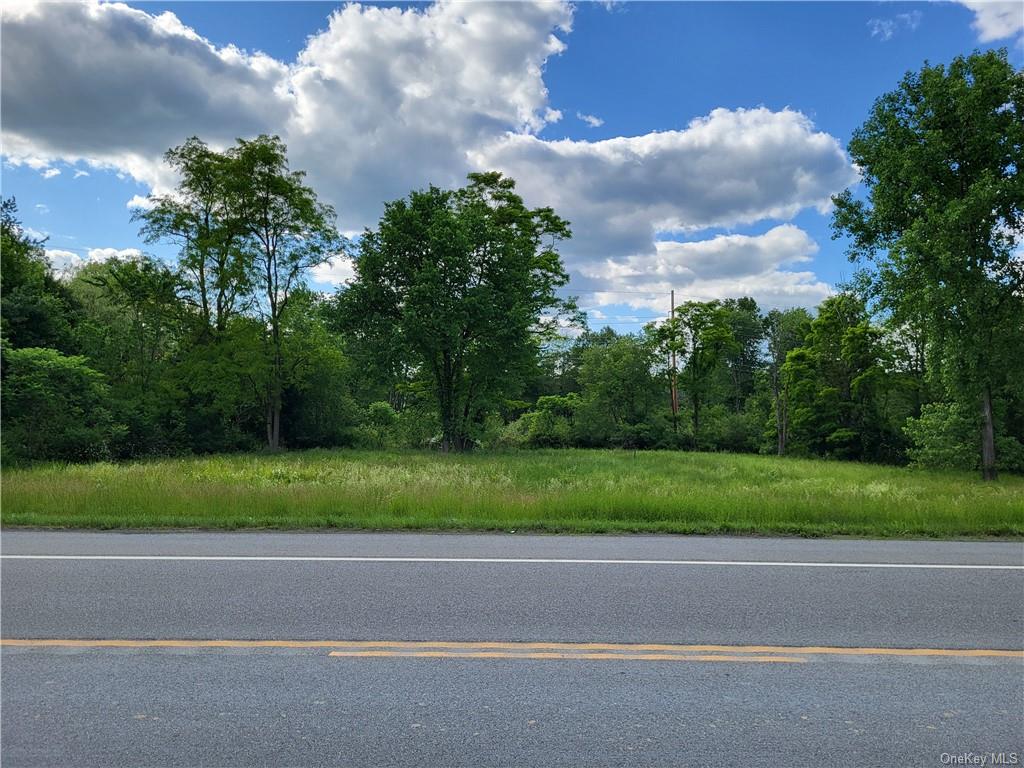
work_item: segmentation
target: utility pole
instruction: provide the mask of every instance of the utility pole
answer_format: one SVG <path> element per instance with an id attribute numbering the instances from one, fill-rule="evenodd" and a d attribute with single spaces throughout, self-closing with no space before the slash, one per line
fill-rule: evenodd
<path id="1" fill-rule="evenodd" d="M 677 384 L 676 353 L 676 345 L 674 320 L 675 316 L 674 289 L 670 291 L 670 320 L 672 323 L 672 336 L 670 346 L 670 399 L 674 433 L 678 433 L 678 416 L 679 406 Z"/>

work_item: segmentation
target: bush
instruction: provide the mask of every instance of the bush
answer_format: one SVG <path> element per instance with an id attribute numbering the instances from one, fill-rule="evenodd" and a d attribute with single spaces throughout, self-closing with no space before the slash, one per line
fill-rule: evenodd
<path id="1" fill-rule="evenodd" d="M 383 448 L 394 442 L 393 428 L 398 419 L 398 415 L 389 403 L 384 401 L 371 402 L 367 408 L 364 425 L 365 432 L 375 448 Z"/>
<path id="2" fill-rule="evenodd" d="M 904 431 L 911 443 L 907 453 L 914 465 L 925 467 L 965 469 L 973 469 L 978 465 L 977 420 L 967 415 L 958 403 L 932 403 L 922 407 L 921 416 L 907 420 Z"/>
<path id="3" fill-rule="evenodd" d="M 996 439 L 996 452 L 997 470 L 1018 473 L 1024 473 L 1024 445 L 1014 437 L 1004 436 Z"/>
<path id="4" fill-rule="evenodd" d="M 109 389 L 102 374 L 88 367 L 84 357 L 64 355 L 52 349 L 26 348 L 5 352 L 2 398 L 3 412 L 3 451 L 6 459 L 83 461 L 109 458 L 111 445 L 125 429 L 112 418 Z"/>
<path id="5" fill-rule="evenodd" d="M 719 404 L 710 409 L 706 417 L 701 443 L 714 450 L 722 450 L 732 452 L 756 452 L 762 440 L 762 428 L 756 412 L 734 412 Z"/>
<path id="6" fill-rule="evenodd" d="M 402 410 L 398 415 L 397 421 L 393 429 L 396 440 L 401 447 L 420 448 L 431 446 L 435 438 L 439 438 L 441 431 L 440 420 L 434 408 L 425 405 L 419 405 Z"/>

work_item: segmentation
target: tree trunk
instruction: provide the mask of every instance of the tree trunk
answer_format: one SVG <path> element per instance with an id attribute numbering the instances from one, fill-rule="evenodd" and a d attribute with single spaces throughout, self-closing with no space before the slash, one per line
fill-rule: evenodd
<path id="1" fill-rule="evenodd" d="M 279 396 L 275 402 L 273 412 L 272 435 L 272 441 L 271 448 L 275 451 L 279 450 L 280 446 L 280 433 L 281 411 L 282 405 Z"/>
<path id="2" fill-rule="evenodd" d="M 266 429 L 268 450 L 273 451 L 279 450 L 280 442 L 281 398 L 271 397 L 268 402 L 266 417 Z"/>
<path id="3" fill-rule="evenodd" d="M 981 403 L 982 417 L 981 448 L 982 456 L 982 476 L 984 480 L 995 480 L 997 476 L 994 437 L 994 429 L 990 388 L 987 384 L 983 390 Z"/>
<path id="4" fill-rule="evenodd" d="M 268 397 L 265 420 L 267 445 L 269 450 L 274 450 L 275 448 L 273 438 L 273 409 L 272 398 Z"/>
<path id="5" fill-rule="evenodd" d="M 785 452 L 785 425 L 784 421 L 785 417 L 783 411 L 783 404 L 780 396 L 776 394 L 776 418 L 777 440 L 777 456 L 783 456 Z"/>
<path id="6" fill-rule="evenodd" d="M 449 353 L 444 351 L 438 393 L 442 431 L 441 449 L 443 453 L 448 453 L 453 450 L 459 450 L 457 435 L 457 423 L 453 364 Z"/>
<path id="7" fill-rule="evenodd" d="M 700 408 L 700 401 L 695 395 L 693 399 L 692 424 L 693 428 L 693 435 L 692 437 L 693 447 L 696 448 L 698 444 L 698 438 L 700 422 L 699 416 Z"/>

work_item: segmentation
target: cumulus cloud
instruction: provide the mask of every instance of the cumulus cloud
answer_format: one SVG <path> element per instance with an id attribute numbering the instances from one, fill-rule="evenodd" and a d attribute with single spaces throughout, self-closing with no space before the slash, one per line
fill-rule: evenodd
<path id="1" fill-rule="evenodd" d="M 351 259 L 345 255 L 340 255 L 312 269 L 313 277 L 319 283 L 331 285 L 342 285 L 354 277 L 355 273 Z"/>
<path id="2" fill-rule="evenodd" d="M 126 206 L 129 209 L 136 209 L 151 210 L 156 204 L 147 196 L 139 195 L 135 195 L 127 201 Z"/>
<path id="3" fill-rule="evenodd" d="M 75 252 L 61 249 L 45 249 L 45 255 L 53 271 L 59 276 L 66 276 L 73 273 L 76 270 L 84 263 L 84 259 Z"/>
<path id="4" fill-rule="evenodd" d="M 975 17 L 972 26 L 976 31 L 980 42 L 990 42 L 1010 38 L 1024 33 L 1024 12 L 1019 2 L 1002 2 L 998 0 L 958 0 L 958 2 L 973 11 Z"/>
<path id="5" fill-rule="evenodd" d="M 675 289 L 677 300 L 708 300 L 725 296 L 750 295 L 767 307 L 817 304 L 830 293 L 829 286 L 819 280 L 810 271 L 793 271 L 784 268 L 810 261 L 819 248 L 806 232 L 792 224 L 781 224 L 760 235 L 718 235 L 709 239 L 684 242 L 669 240 L 657 240 L 651 253 L 610 259 L 581 267 L 579 283 L 593 285 L 597 303 L 605 304 L 614 302 L 661 311 L 670 290 Z"/>
<path id="6" fill-rule="evenodd" d="M 830 195 L 857 181 L 856 173 L 835 137 L 816 131 L 808 118 L 792 109 L 776 112 L 762 108 L 733 110 L 715 109 L 710 115 L 694 120 L 683 130 L 588 142 L 567 140 L 548 142 L 526 134 L 509 135 L 473 153 L 476 166 L 497 168 L 520 180 L 520 188 L 528 199 L 550 205 L 572 223 L 574 237 L 567 249 L 576 263 L 601 258 L 653 253 L 655 234 L 666 231 L 694 231 L 711 227 L 729 227 L 772 218 L 786 220 L 807 206 L 826 211 L 830 205 Z"/>
<path id="7" fill-rule="evenodd" d="M 58 277 L 65 278 L 69 277 L 82 267 L 90 263 L 102 262 L 110 260 L 128 261 L 139 260 L 143 257 L 143 252 L 136 248 L 128 248 L 120 249 L 109 247 L 86 249 L 84 257 L 78 252 L 61 249 L 45 249 L 45 255 L 51 267 Z"/>
<path id="8" fill-rule="evenodd" d="M 512 175 L 530 205 L 550 205 L 572 222 L 575 237 L 564 250 L 576 277 L 606 261 L 635 266 L 668 253 L 659 235 L 790 218 L 806 206 L 826 210 L 830 195 L 856 181 L 856 173 L 836 139 L 815 129 L 808 117 L 794 110 L 717 109 L 679 130 L 595 141 L 542 141 L 537 134 L 563 115 L 551 101 L 543 78 L 546 62 L 564 51 L 572 23 L 572 6 L 552 0 L 531 3 L 441 2 L 404 9 L 349 4 L 331 14 L 325 30 L 311 36 L 294 62 L 284 63 L 262 54 L 214 46 L 169 13 L 154 15 L 118 3 L 22 4 L 5 13 L 1 71 L 4 151 L 9 160 L 42 170 L 59 161 L 126 174 L 159 194 L 173 187 L 174 177 L 162 161 L 163 152 L 194 134 L 220 147 L 242 136 L 276 132 L 287 142 L 293 167 L 308 169 L 310 183 L 338 209 L 341 230 L 358 231 L 377 220 L 384 202 L 430 184 L 456 185 L 472 170 L 497 168 Z M 764 272 L 753 250 L 735 248 L 736 259 L 749 258 L 744 279 L 776 280 L 778 290 L 804 291 L 814 280 Z M 352 275 L 347 261 L 337 260 L 314 276 L 335 283 Z M 579 113 L 578 118 L 596 126 L 601 118 Z M 136 194 L 127 206 L 146 205 L 145 197 Z"/>
<path id="9" fill-rule="evenodd" d="M 87 250 L 87 259 L 91 261 L 105 261 L 113 259 L 124 261 L 131 261 L 140 260 L 143 256 L 143 252 L 136 248 L 128 248 L 120 249 L 109 247 L 102 248 L 91 248 Z"/>
<path id="10" fill-rule="evenodd" d="M 47 168 L 40 173 L 44 179 L 50 179 L 55 177 L 61 175 L 61 170 L 56 168 Z"/>
<path id="11" fill-rule="evenodd" d="M 218 49 L 181 24 L 171 12 L 155 16 L 119 3 L 22 3 L 4 9 L 1 94 L 5 153 L 13 162 L 86 161 L 95 166 L 121 170 L 149 184 L 159 185 L 172 179 L 161 161 L 162 152 L 195 133 L 220 144 L 276 128 L 275 116 L 291 108 L 285 80 L 288 68 L 268 56 L 246 54 L 232 47 Z"/>
<path id="12" fill-rule="evenodd" d="M 534 133 L 562 116 L 547 105 L 548 93 L 543 80 L 543 64 L 566 47 L 556 33 L 570 30 L 571 10 L 561 3 L 466 3 L 442 2 L 422 10 L 347 6 L 332 15 L 327 29 L 309 40 L 290 81 L 296 103 L 286 131 L 296 164 L 311 169 L 310 177 L 335 203 L 343 229 L 359 229 L 378 218 L 383 202 L 430 183 L 449 185 L 460 183 L 471 168 L 465 150 L 506 131 Z"/>

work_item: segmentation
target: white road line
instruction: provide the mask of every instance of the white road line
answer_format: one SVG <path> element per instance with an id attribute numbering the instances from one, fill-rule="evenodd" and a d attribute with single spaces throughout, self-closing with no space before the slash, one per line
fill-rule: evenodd
<path id="1" fill-rule="evenodd" d="M 682 560 L 620 559 L 528 558 L 472 557 L 396 557 L 374 556 L 230 556 L 164 555 L 0 554 L 0 559 L 13 560 L 129 561 L 291 562 L 390 563 L 441 563 L 530 564 L 690 566 L 786 567 L 817 568 L 916 569 L 976 570 L 999 570 L 1024 571 L 1023 565 L 917 563 L 798 562 L 794 561 Z"/>

